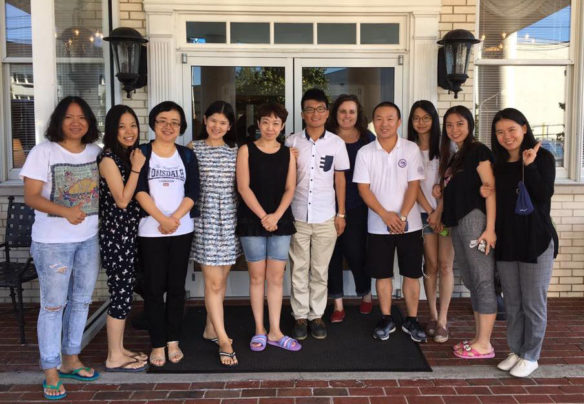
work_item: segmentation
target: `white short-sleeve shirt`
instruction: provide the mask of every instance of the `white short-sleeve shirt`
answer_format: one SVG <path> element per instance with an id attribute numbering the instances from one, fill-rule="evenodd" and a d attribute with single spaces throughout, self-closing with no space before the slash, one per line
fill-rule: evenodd
<path id="1" fill-rule="evenodd" d="M 82 152 L 74 153 L 67 150 L 55 142 L 46 141 L 35 146 L 30 152 L 22 169 L 19 174 L 21 178 L 25 177 L 43 182 L 41 196 L 54 203 L 61 206 L 70 207 L 82 204 L 82 209 L 87 215 L 83 221 L 76 225 L 71 224 L 66 218 L 35 210 L 35 218 L 31 235 L 33 241 L 41 243 L 68 243 L 85 241 L 97 234 L 98 230 L 99 184 L 99 174 L 96 159 L 101 149 L 93 144 L 87 144 Z"/>
<path id="2" fill-rule="evenodd" d="M 399 214 L 409 181 L 424 180 L 424 168 L 421 154 L 417 145 L 413 142 L 398 137 L 397 143 L 389 154 L 384 150 L 377 139 L 362 147 L 357 154 L 352 182 L 370 184 L 370 188 L 379 202 L 385 209 Z M 389 234 L 386 225 L 378 214 L 369 208 L 368 221 L 368 232 L 374 234 Z M 422 225 L 419 207 L 415 202 L 407 217 L 408 223 L 408 233 L 422 229 Z"/>
<path id="3" fill-rule="evenodd" d="M 429 158 L 429 150 L 421 150 L 422 155 L 423 159 L 423 163 L 425 168 L 425 179 L 419 184 L 425 197 L 433 209 L 437 208 L 437 203 L 436 199 L 432 195 L 432 190 L 433 186 L 439 183 L 439 157 L 434 157 L 431 161 Z M 420 205 L 420 210 L 423 211 L 422 207 Z"/>
<path id="4" fill-rule="evenodd" d="M 297 148 L 299 152 L 297 160 L 297 181 L 295 194 L 291 205 L 293 214 L 295 219 L 307 223 L 322 223 L 333 217 L 336 213 L 334 181 L 334 172 L 349 170 L 350 164 L 344 141 L 336 135 L 327 131 L 315 142 L 303 131 L 288 136 L 286 140 L 286 146 Z"/>

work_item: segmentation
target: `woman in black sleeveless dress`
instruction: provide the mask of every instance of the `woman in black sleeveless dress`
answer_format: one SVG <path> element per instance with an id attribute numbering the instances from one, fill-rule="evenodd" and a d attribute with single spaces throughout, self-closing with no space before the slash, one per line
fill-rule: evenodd
<path id="1" fill-rule="evenodd" d="M 297 351 L 301 349 L 301 345 L 294 339 L 284 335 L 280 329 L 280 318 L 283 290 L 283 280 L 291 236 L 295 231 L 290 205 L 295 191 L 296 175 L 295 159 L 288 148 L 276 140 L 284 127 L 288 112 L 280 104 L 265 104 L 258 109 L 258 125 L 261 135 L 259 139 L 241 147 L 238 153 L 236 174 L 238 190 L 242 200 L 239 206 L 237 232 L 244 250 L 250 276 L 250 299 L 255 321 L 255 333 L 250 342 L 250 350 L 261 351 L 269 344 L 288 350 Z M 269 333 L 264 326 L 264 286 L 266 279 L 269 316 Z"/>

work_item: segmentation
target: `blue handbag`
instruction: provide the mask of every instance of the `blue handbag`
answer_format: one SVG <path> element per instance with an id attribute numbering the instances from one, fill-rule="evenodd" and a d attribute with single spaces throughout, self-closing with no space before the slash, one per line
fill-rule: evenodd
<path id="1" fill-rule="evenodd" d="M 534 207 L 524 182 L 524 167 L 523 162 L 521 162 L 522 166 L 522 179 L 523 180 L 519 181 L 517 191 L 518 195 L 515 208 L 515 214 L 526 216 L 530 214 L 534 211 Z"/>

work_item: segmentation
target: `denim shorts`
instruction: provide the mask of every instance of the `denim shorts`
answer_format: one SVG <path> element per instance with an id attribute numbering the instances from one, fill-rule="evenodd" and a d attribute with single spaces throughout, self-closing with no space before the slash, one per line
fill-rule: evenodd
<path id="1" fill-rule="evenodd" d="M 421 212 L 421 216 L 423 228 L 423 235 L 429 234 L 433 234 L 434 233 L 432 227 L 429 225 L 428 218 L 429 215 L 427 213 L 423 212 L 422 214 Z"/>
<path id="2" fill-rule="evenodd" d="M 287 261 L 291 236 L 289 235 L 282 235 L 280 236 L 271 236 L 267 237 L 259 236 L 246 236 L 240 237 L 241 243 L 245 256 L 247 262 L 255 262 L 268 259 L 282 261 Z"/>

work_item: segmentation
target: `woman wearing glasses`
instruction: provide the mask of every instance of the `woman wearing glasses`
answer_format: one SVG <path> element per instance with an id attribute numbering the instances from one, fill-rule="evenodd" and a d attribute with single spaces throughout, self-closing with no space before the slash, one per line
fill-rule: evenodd
<path id="1" fill-rule="evenodd" d="M 408 140 L 415 142 L 422 152 L 425 170 L 425 179 L 421 183 L 418 199 L 422 214 L 424 245 L 424 285 L 429 307 L 431 319 L 426 328 L 426 334 L 438 343 L 445 343 L 448 339 L 447 314 L 453 290 L 453 262 L 454 252 L 451 238 L 447 229 L 442 229 L 440 223 L 432 228 L 429 223 L 429 218 L 435 217 L 438 202 L 432 195 L 432 188 L 440 182 L 439 174 L 440 144 L 440 122 L 438 114 L 433 104 L 426 100 L 419 100 L 413 104 L 409 114 L 408 127 Z M 438 311 L 436 298 L 438 275 L 439 279 L 440 303 Z"/>
<path id="2" fill-rule="evenodd" d="M 144 288 L 145 310 L 148 321 L 152 348 L 150 363 L 155 366 L 162 366 L 166 363 L 165 346 L 168 350 L 168 360 L 177 364 L 184 356 L 179 347 L 179 338 L 181 332 L 185 298 L 184 286 L 194 228 L 193 218 L 199 214 L 195 204 L 199 196 L 199 181 L 198 164 L 194 153 L 185 147 L 175 144 L 176 138 L 186 130 L 186 122 L 183 109 L 174 102 L 166 101 L 154 106 L 149 115 L 149 125 L 155 134 L 155 139 L 149 143 L 139 146 L 146 159 L 139 177 L 136 198 L 145 213 L 139 224 L 138 234 L 144 273 Z M 163 297 L 166 292 L 166 303 Z"/>

